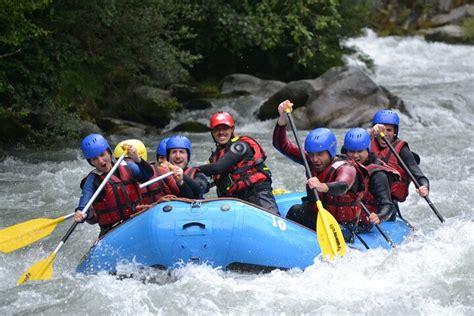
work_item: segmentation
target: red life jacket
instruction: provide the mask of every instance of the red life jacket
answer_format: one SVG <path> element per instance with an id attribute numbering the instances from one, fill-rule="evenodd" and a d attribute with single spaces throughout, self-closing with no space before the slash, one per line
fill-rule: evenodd
<path id="1" fill-rule="evenodd" d="M 140 190 L 141 195 L 143 202 L 143 204 L 151 204 L 157 201 L 162 197 L 166 195 L 164 191 L 164 185 L 165 185 L 163 181 L 159 181 L 141 189 Z M 160 176 L 162 173 L 157 165 L 153 163 L 150 163 L 151 168 L 152 166 L 153 171 L 153 175 L 150 179 L 150 180 Z"/>
<path id="2" fill-rule="evenodd" d="M 397 158 L 392 152 L 389 147 L 381 148 L 374 137 L 371 141 L 371 149 L 376 155 L 379 158 L 390 166 L 396 169 L 400 175 L 400 181 L 393 182 L 391 189 L 392 199 L 396 200 L 400 202 L 404 202 L 408 195 L 409 191 L 409 187 L 411 180 L 408 175 L 404 168 L 400 165 Z M 408 146 L 407 142 L 397 139 L 391 144 L 399 155 L 404 145 Z"/>
<path id="3" fill-rule="evenodd" d="M 103 190 L 104 194 L 104 198 L 100 201 L 95 201 L 92 205 L 94 213 L 94 217 L 100 226 L 110 226 L 122 220 L 129 218 L 132 214 L 136 212 L 136 205 L 141 204 L 141 200 L 138 183 L 133 176 L 132 171 L 123 163 L 118 167 L 119 177 L 112 175 Z M 90 173 L 95 173 L 100 181 L 101 183 L 105 178 L 106 174 L 98 174 L 96 169 Z M 87 177 L 82 180 L 84 182 Z"/>
<path id="4" fill-rule="evenodd" d="M 253 157 L 250 159 L 243 159 L 229 169 L 228 174 L 220 175 L 213 176 L 218 192 L 218 196 L 232 196 L 234 192 L 236 192 L 252 186 L 258 183 L 268 180 L 271 176 L 270 170 L 264 163 L 267 157 L 266 153 L 257 141 L 247 136 L 236 136 L 230 140 L 226 146 L 222 146 L 212 153 L 210 160 L 211 163 L 218 161 L 229 149 L 232 144 L 238 141 L 242 141 L 248 144 L 253 153 Z"/>
<path id="5" fill-rule="evenodd" d="M 332 214 L 339 223 L 357 222 L 361 213 L 361 207 L 359 203 L 364 194 L 368 176 L 368 172 L 363 166 L 352 160 L 344 157 L 336 157 L 321 173 L 316 175 L 321 183 L 328 183 L 336 181 L 338 170 L 342 165 L 352 165 L 356 170 L 357 174 L 357 178 L 352 187 L 348 190 L 346 194 L 340 195 L 332 195 L 325 192 L 319 192 L 319 195 L 324 208 Z M 316 206 L 312 205 L 313 209 L 317 211 Z"/>
<path id="6" fill-rule="evenodd" d="M 192 179 L 195 179 L 195 176 L 198 170 L 197 168 L 192 167 L 188 167 L 182 172 L 186 175 Z"/>
<path id="7" fill-rule="evenodd" d="M 384 172 L 388 175 L 391 191 L 394 187 L 393 183 L 400 182 L 400 174 L 396 169 L 391 167 L 381 160 L 377 158 L 377 161 L 366 166 L 365 166 L 369 173 L 369 177 L 376 172 L 380 172 L 380 171 Z M 378 209 L 377 208 L 377 201 L 374 195 L 369 191 L 369 188 L 367 184 L 367 189 L 362 200 L 366 206 L 370 213 L 377 213 Z M 367 224 L 369 221 L 368 216 L 363 211 L 361 214 L 361 221 Z"/>

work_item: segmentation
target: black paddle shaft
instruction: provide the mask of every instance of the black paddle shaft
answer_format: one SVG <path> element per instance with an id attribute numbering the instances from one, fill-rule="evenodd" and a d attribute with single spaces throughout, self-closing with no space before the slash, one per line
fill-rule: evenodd
<path id="1" fill-rule="evenodd" d="M 420 186 L 420 185 L 409 169 L 408 167 L 400 156 L 395 150 L 392 144 L 387 140 L 385 136 L 382 136 L 382 138 L 385 142 L 389 148 L 396 157 L 399 162 L 407 173 L 413 182 L 417 190 Z M 444 218 L 439 212 L 434 205 L 428 196 L 424 196 L 426 197 L 423 197 L 441 222 L 441 223 L 446 222 Z"/>
<path id="2" fill-rule="evenodd" d="M 69 237 L 73 232 L 79 223 L 79 222 L 74 221 L 74 222 L 68 230 L 67 232 L 61 240 L 64 244 L 66 242 Z"/>
<path id="3" fill-rule="evenodd" d="M 395 248 L 395 246 L 392 241 L 385 233 L 380 227 L 378 224 L 374 224 L 376 228 L 387 242 L 392 248 Z M 360 204 L 363 210 L 368 217 L 370 216 L 370 212 L 362 201 L 361 200 Z"/>
<path id="4" fill-rule="evenodd" d="M 299 141 L 297 134 L 296 129 L 293 118 L 291 114 L 291 112 L 287 112 L 288 119 L 290 124 L 290 126 L 294 135 L 296 143 L 300 151 L 301 156 L 304 163 L 306 174 L 307 179 L 311 178 L 312 177 L 310 169 L 306 156 L 302 147 Z M 318 190 L 314 189 L 313 190 L 316 200 L 319 200 L 319 196 L 317 191 Z"/>

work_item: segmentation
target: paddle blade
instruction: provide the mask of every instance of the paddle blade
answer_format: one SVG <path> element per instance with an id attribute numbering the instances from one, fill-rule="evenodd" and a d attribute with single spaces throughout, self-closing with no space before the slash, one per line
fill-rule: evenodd
<path id="1" fill-rule="evenodd" d="M 321 202 L 319 201 L 316 202 L 318 209 L 317 225 L 316 229 L 317 233 L 317 237 L 323 256 L 328 257 L 332 259 L 337 256 L 343 256 L 346 251 L 346 245 L 339 225 L 335 219 L 328 211 L 324 209 Z"/>
<path id="2" fill-rule="evenodd" d="M 272 189 L 272 194 L 275 195 L 279 195 L 289 193 L 289 191 L 285 189 L 274 189 L 273 191 Z"/>
<path id="3" fill-rule="evenodd" d="M 39 261 L 33 265 L 18 279 L 17 284 L 20 285 L 30 280 L 48 280 L 52 278 L 53 272 L 53 262 L 56 256 L 54 251 L 48 258 L 43 260 Z"/>
<path id="4" fill-rule="evenodd" d="M 17 224 L 0 230 L 0 251 L 4 253 L 8 253 L 24 247 L 41 239 L 49 235 L 55 228 L 58 223 L 64 221 L 64 217 L 54 219 L 40 218 Z"/>

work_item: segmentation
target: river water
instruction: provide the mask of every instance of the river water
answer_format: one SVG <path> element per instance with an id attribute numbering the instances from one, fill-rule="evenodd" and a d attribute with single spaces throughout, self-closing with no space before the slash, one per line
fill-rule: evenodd
<path id="1" fill-rule="evenodd" d="M 0 254 L 0 315 L 35 314 L 56 315 L 61 313 L 76 314 L 281 314 L 379 314 L 474 315 L 474 226 L 473 219 L 474 189 L 474 165 L 471 158 L 474 154 L 474 47 L 429 43 L 419 38 L 379 38 L 369 31 L 364 37 L 348 40 L 347 45 L 355 45 L 374 60 L 377 70 L 369 75 L 378 84 L 384 86 L 404 100 L 412 117 L 401 116 L 400 137 L 409 141 L 411 148 L 422 156 L 421 168 L 431 180 L 431 198 L 447 222 L 441 224 L 424 200 L 412 193 L 402 207 L 403 215 L 418 228 L 416 232 L 405 244 L 392 251 L 372 250 L 365 253 L 351 251 L 342 259 L 329 263 L 318 261 L 304 271 L 277 271 L 267 274 L 243 274 L 226 272 L 206 266 L 187 266 L 171 273 L 147 270 L 136 278 L 121 280 L 109 275 L 84 276 L 74 274 L 74 268 L 98 235 L 98 227 L 85 224 L 79 226 L 54 260 L 54 279 L 44 282 L 31 282 L 18 287 L 15 280 L 34 263 L 49 256 L 71 223 L 61 223 L 48 238 L 27 248 L 8 254 Z M 34 218 L 42 217 L 53 218 L 72 213 L 80 195 L 79 180 L 91 169 L 82 158 L 76 145 L 56 147 L 42 151 L 19 150 L 3 152 L 0 162 L 0 227 L 5 227 Z M 241 97 L 237 99 L 213 101 L 215 109 L 226 109 L 234 115 L 238 124 L 237 132 L 258 138 L 269 153 L 268 164 L 274 173 L 274 189 L 303 190 L 304 170 L 279 154 L 271 147 L 271 135 L 275 120 L 260 123 L 251 117 L 261 100 L 251 97 Z M 193 164 L 205 163 L 213 144 L 209 134 L 189 134 L 193 144 Z M 151 158 L 158 141 L 156 137 L 143 138 Z M 211 111 L 184 113 L 206 123 Z M 182 112 L 171 124 L 170 129 L 183 118 Z M 339 140 L 343 139 L 344 130 L 335 130 Z M 115 144 L 124 138 L 113 136 L 110 141 Z M 347 57 L 348 64 L 358 64 L 352 56 Z M 299 139 L 303 139 L 308 131 L 301 131 Z M 133 265 L 122 267 L 133 271 Z"/>

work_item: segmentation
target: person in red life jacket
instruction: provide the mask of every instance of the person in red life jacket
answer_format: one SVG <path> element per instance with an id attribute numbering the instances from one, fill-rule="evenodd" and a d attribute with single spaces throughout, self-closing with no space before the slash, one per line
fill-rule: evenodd
<path id="1" fill-rule="evenodd" d="M 286 217 L 311 229 L 316 230 L 317 208 L 315 204 L 316 200 L 313 189 L 317 190 L 324 208 L 330 212 L 340 224 L 345 239 L 349 242 L 353 240 L 353 232 L 358 224 L 361 211 L 359 203 L 365 190 L 364 183 L 365 171 L 358 167 L 356 169 L 357 164 L 350 159 L 336 156 L 337 146 L 337 140 L 333 132 L 326 128 L 317 128 L 308 133 L 304 146 L 306 158 L 309 164 L 312 177 L 307 180 L 307 196 L 303 198 L 303 204 L 293 205 L 288 212 Z M 280 116 L 275 127 L 273 137 L 273 144 L 276 149 L 291 160 L 302 165 L 304 164 L 299 148 L 288 139 L 286 128 L 288 121 L 286 111 L 287 107 L 292 107 L 292 103 L 288 100 L 281 103 L 278 107 Z"/>
<path id="2" fill-rule="evenodd" d="M 101 230 L 99 237 L 104 234 L 117 224 L 125 220 L 138 211 L 137 206 L 141 204 L 141 200 L 138 181 L 142 182 L 149 180 L 152 175 L 152 170 L 149 164 L 138 156 L 137 149 L 132 145 L 128 145 L 128 157 L 131 159 L 127 162 L 123 161 L 94 202 L 91 209 L 84 215 L 81 211 L 85 206 L 100 185 L 107 174 L 112 168 L 112 152 L 110 146 L 104 137 L 98 134 L 90 134 L 83 139 L 80 146 L 83 154 L 91 166 L 96 167 L 81 182 L 82 193 L 74 217 L 77 222 L 82 222 L 86 220 L 91 224 L 98 223 Z"/>
<path id="3" fill-rule="evenodd" d="M 160 164 L 167 162 L 167 155 L 166 146 L 169 139 L 169 137 L 166 137 L 160 141 L 157 147 L 157 163 Z"/>
<path id="4" fill-rule="evenodd" d="M 181 190 L 177 183 L 183 178 L 183 170 L 179 168 L 173 168 L 174 175 L 166 178 L 161 181 L 156 182 L 140 189 L 141 196 L 143 205 L 149 206 L 153 203 L 156 202 L 166 195 L 173 195 L 178 196 L 181 194 Z M 137 148 L 138 154 L 143 160 L 147 161 L 147 151 L 145 145 L 139 140 L 132 139 L 121 142 L 117 145 L 114 151 L 114 156 L 117 160 L 123 152 L 124 145 L 131 144 L 136 148 Z M 156 178 L 170 171 L 168 169 L 151 162 L 149 163 L 153 170 L 153 174 L 150 179 Z M 190 196 L 191 192 L 190 188 L 183 190 L 185 195 Z M 126 158 L 128 161 L 130 158 Z"/>
<path id="5" fill-rule="evenodd" d="M 363 211 L 361 214 L 361 224 L 358 229 L 369 230 L 373 224 L 378 224 L 383 221 L 390 220 L 395 220 L 397 211 L 391 197 L 391 184 L 400 178 L 400 174 L 396 170 L 377 158 L 375 154 L 370 151 L 370 146 L 371 138 L 368 132 L 361 128 L 353 128 L 346 133 L 341 153 L 346 154 L 348 157 L 365 166 L 369 173 L 368 185 L 362 201 L 371 213 L 369 218 Z"/>
<path id="6" fill-rule="evenodd" d="M 250 137 L 246 136 L 234 136 L 235 123 L 231 115 L 226 112 L 215 112 L 210 119 L 210 124 L 211 134 L 216 144 L 216 149 L 211 155 L 209 164 L 196 167 L 207 176 L 212 176 L 217 189 L 217 195 L 220 197 L 232 197 L 241 199 L 258 205 L 275 214 L 279 214 L 275 199 L 272 192 L 272 184 L 270 169 L 265 165 L 266 153 L 257 141 Z"/>
<path id="7" fill-rule="evenodd" d="M 398 138 L 400 118 L 396 112 L 389 110 L 381 110 L 375 113 L 372 122 L 373 126 L 370 132 L 372 136 L 371 145 L 371 149 L 379 158 L 398 171 L 401 176 L 401 181 L 396 184 L 396 189 L 392 194 L 392 198 L 397 201 L 402 202 L 406 200 L 409 192 L 409 185 L 411 181 L 407 173 L 385 142 L 378 134 L 383 131 L 386 139 L 391 143 L 395 150 L 404 161 L 408 168 L 420 185 L 419 189 L 416 190 L 420 196 L 424 197 L 429 195 L 429 181 L 418 166 L 419 162 L 419 157 L 410 150 L 407 142 Z"/>
<path id="8" fill-rule="evenodd" d="M 189 167 L 189 162 L 191 158 L 192 150 L 192 146 L 191 142 L 187 137 L 180 135 L 174 135 L 169 138 L 166 145 L 167 159 L 170 163 L 184 170 L 184 175 L 183 180 L 192 190 L 194 199 L 204 199 L 204 194 L 209 192 L 210 185 L 206 175 L 194 167 Z"/>

